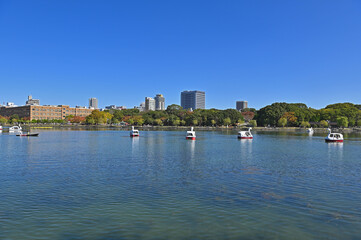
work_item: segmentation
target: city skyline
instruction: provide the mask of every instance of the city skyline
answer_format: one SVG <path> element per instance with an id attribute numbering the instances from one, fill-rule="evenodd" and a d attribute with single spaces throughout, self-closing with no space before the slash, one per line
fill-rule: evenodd
<path id="1" fill-rule="evenodd" d="M 182 106 L 182 96 L 179 103 L 173 103 L 165 104 L 165 98 L 163 94 L 156 94 L 155 98 L 149 97 L 145 97 L 145 101 L 141 102 L 140 105 L 130 106 L 112 104 L 107 106 L 102 107 L 98 107 L 98 99 L 93 97 L 88 99 L 88 108 L 84 105 L 72 104 L 50 104 L 46 103 L 41 105 L 40 103 L 40 99 L 36 99 L 32 98 L 32 95 L 28 95 L 27 100 L 25 100 L 25 104 L 19 104 L 12 102 L 3 102 L 3 104 L 0 103 L 0 107 L 19 107 L 32 105 L 37 106 L 52 107 L 63 106 L 73 106 L 76 108 L 85 108 L 95 110 L 95 109 L 103 111 L 103 110 L 118 109 L 116 110 L 131 109 L 138 109 L 142 112 L 143 111 L 147 111 L 166 110 L 167 107 L 174 104 L 177 105 Z M 231 109 L 235 109 L 240 111 L 247 108 L 259 110 L 274 103 L 283 103 L 281 102 L 273 102 L 259 108 L 256 108 L 251 105 L 249 106 L 247 100 L 235 100 L 235 106 L 229 108 L 221 109 L 210 106 L 205 107 L 205 101 L 205 92 L 197 90 L 192 91 L 186 90 L 181 92 L 181 96 L 184 93 L 201 93 L 201 95 L 195 97 L 198 101 L 201 100 L 201 104 L 204 108 L 203 107 L 189 108 L 183 108 L 186 109 L 215 109 L 222 110 Z M 330 103 L 320 108 L 313 108 L 316 109 L 320 109 L 324 108 L 329 105 L 336 104 L 334 103 Z M 151 106 L 149 109 L 149 102 L 147 104 L 147 100 L 151 100 Z M 343 103 L 349 103 L 356 104 L 358 103 L 347 102 Z M 94 103 L 96 107 L 90 105 Z M 157 109 L 157 104 L 161 107 Z M 286 103 L 292 103 L 290 102 L 283 102 Z M 193 104 L 198 104 L 194 102 Z M 148 109 L 146 108 L 148 104 Z M 157 97 L 159 98 L 157 101 Z"/>
<path id="2" fill-rule="evenodd" d="M 204 1 L 175 3 L 164 1 L 151 4 L 145 1 L 141 3 L 110 1 L 106 5 L 99 2 L 89 2 L 85 11 L 81 2 L 54 2 L 2 1 L 0 23 L 2 34 L 0 41 L 0 78 L 2 85 L 0 92 L 0 102 L 14 102 L 18 104 L 23 103 L 23 96 L 32 95 L 48 104 L 87 105 L 88 96 L 98 96 L 100 109 L 113 104 L 131 107 L 140 103 L 145 96 L 153 96 L 160 92 L 167 96 L 167 105 L 180 102 L 179 92 L 185 89 L 201 89 L 207 93 L 207 106 L 221 109 L 234 108 L 234 102 L 240 98 L 248 100 L 254 108 L 258 109 L 274 102 L 301 102 L 318 109 L 332 103 L 343 102 L 360 103 L 361 98 L 359 94 L 361 70 L 358 65 L 358 58 L 361 54 L 359 27 L 361 21 L 360 2 L 350 1 L 339 3 L 305 1 L 299 2 L 280 1 L 276 3 L 264 1 L 254 2 L 231 1 L 224 3 Z M 343 90 L 332 95 L 340 86 Z M 14 84 L 22 87 L 13 90 Z M 135 88 L 137 94 L 129 90 Z"/>

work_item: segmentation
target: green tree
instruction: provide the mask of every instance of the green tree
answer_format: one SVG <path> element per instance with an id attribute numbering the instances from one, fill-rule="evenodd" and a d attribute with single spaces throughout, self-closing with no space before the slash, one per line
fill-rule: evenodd
<path id="1" fill-rule="evenodd" d="M 278 125 L 278 120 L 283 117 L 289 118 L 292 125 L 297 126 L 298 120 L 305 121 L 315 121 L 319 117 L 317 114 L 317 110 L 309 108 L 305 104 L 301 103 L 274 103 L 272 104 L 260 109 L 255 115 L 255 119 L 256 119 L 259 125 L 263 126 L 270 125 L 274 126 Z"/>
<path id="2" fill-rule="evenodd" d="M 142 126 L 144 123 L 144 119 L 141 117 L 137 118 L 136 117 L 136 121 L 137 125 Z"/>
<path id="3" fill-rule="evenodd" d="M 325 128 L 329 126 L 328 122 L 324 120 L 321 120 L 320 123 L 321 127 Z"/>
<path id="4" fill-rule="evenodd" d="M 162 126 L 163 124 L 162 120 L 160 119 L 155 119 L 154 122 L 155 125 Z"/>
<path id="5" fill-rule="evenodd" d="M 309 122 L 305 121 L 302 121 L 300 125 L 300 127 L 306 128 L 311 126 Z"/>
<path id="6" fill-rule="evenodd" d="M 175 126 L 179 126 L 180 125 L 180 121 L 181 120 L 177 119 L 173 121 L 173 125 Z"/>
<path id="7" fill-rule="evenodd" d="M 198 121 L 199 120 L 195 119 L 193 121 L 192 119 L 192 123 L 194 126 L 198 125 Z"/>
<path id="8" fill-rule="evenodd" d="M 285 126 L 287 123 L 287 119 L 285 118 L 280 118 L 278 121 L 278 126 L 280 126 L 285 127 Z"/>
<path id="9" fill-rule="evenodd" d="M 174 104 L 170 105 L 169 105 L 166 110 L 167 113 L 169 114 L 173 114 L 175 115 L 179 113 L 183 108 L 181 106 Z"/>
<path id="10" fill-rule="evenodd" d="M 223 119 L 223 124 L 227 126 L 231 124 L 231 120 L 228 116 L 227 118 Z"/>
<path id="11" fill-rule="evenodd" d="M 2 124 L 2 125 L 7 123 L 7 119 L 0 116 L 0 124 Z"/>
<path id="12" fill-rule="evenodd" d="M 94 125 L 96 123 L 94 118 L 88 117 L 90 118 L 87 117 L 86 119 L 86 123 L 89 124 Z"/>
<path id="13" fill-rule="evenodd" d="M 361 119 L 357 121 L 357 126 L 360 127 L 361 127 Z"/>
<path id="14" fill-rule="evenodd" d="M 128 124 L 130 125 L 134 125 L 134 119 L 133 118 L 129 118 L 127 121 Z"/>
<path id="15" fill-rule="evenodd" d="M 211 125 L 214 126 L 216 123 L 216 121 L 212 119 L 211 121 Z"/>
<path id="16" fill-rule="evenodd" d="M 112 120 L 111 120 L 113 124 L 119 124 L 120 122 L 118 119 L 113 117 Z"/>
<path id="17" fill-rule="evenodd" d="M 246 122 L 244 120 L 240 119 L 236 122 L 239 124 L 244 124 Z M 252 121 L 251 119 L 250 121 Z M 255 119 L 254 121 L 256 121 Z"/>
<path id="18" fill-rule="evenodd" d="M 250 120 L 249 124 L 253 127 L 257 127 L 257 121 L 255 120 Z"/>
<path id="19" fill-rule="evenodd" d="M 349 121 L 348 123 L 348 118 L 346 117 L 338 117 L 337 120 L 337 125 L 340 127 L 348 127 Z"/>
<path id="20" fill-rule="evenodd" d="M 93 110 L 91 114 L 86 117 L 86 123 L 91 124 L 104 124 L 111 120 L 113 116 L 113 115 L 108 112 L 101 111 L 97 110 Z"/>

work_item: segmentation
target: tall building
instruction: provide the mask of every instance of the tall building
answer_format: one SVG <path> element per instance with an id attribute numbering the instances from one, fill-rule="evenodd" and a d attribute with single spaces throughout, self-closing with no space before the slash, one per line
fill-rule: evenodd
<path id="1" fill-rule="evenodd" d="M 39 105 L 40 105 L 40 100 L 38 99 L 33 99 L 31 95 L 29 95 L 28 98 L 27 102 L 26 100 L 26 105 L 36 105 L 34 106 Z"/>
<path id="2" fill-rule="evenodd" d="M 161 94 L 157 94 L 155 98 L 154 97 L 155 101 L 155 110 L 165 110 L 165 99 L 163 95 Z"/>
<path id="3" fill-rule="evenodd" d="M 150 97 L 146 97 L 145 100 L 145 111 L 154 111 L 155 109 L 155 101 L 154 99 Z"/>
<path id="4" fill-rule="evenodd" d="M 184 109 L 193 109 L 191 110 L 198 109 L 205 109 L 205 92 L 201 91 L 184 91 L 182 92 L 181 93 L 181 105 L 183 108 Z"/>
<path id="5" fill-rule="evenodd" d="M 98 109 L 98 102 L 97 98 L 90 98 L 89 101 L 89 108 L 92 109 Z"/>
<path id="6" fill-rule="evenodd" d="M 248 108 L 248 102 L 246 101 L 236 101 L 236 109 L 239 111 L 244 110 L 242 109 Z"/>

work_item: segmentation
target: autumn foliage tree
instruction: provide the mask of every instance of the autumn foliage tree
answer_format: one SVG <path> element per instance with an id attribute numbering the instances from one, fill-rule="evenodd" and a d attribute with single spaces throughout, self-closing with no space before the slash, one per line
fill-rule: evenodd
<path id="1" fill-rule="evenodd" d="M 90 124 L 104 124 L 108 122 L 112 117 L 112 116 L 113 115 L 108 112 L 96 110 L 94 110 L 90 115 L 86 117 L 86 122 Z"/>
<path id="2" fill-rule="evenodd" d="M 288 124 L 291 126 L 297 126 L 297 117 L 296 117 L 294 112 L 287 112 L 283 114 L 281 118 L 285 118 L 286 119 Z"/>
<path id="3" fill-rule="evenodd" d="M 252 120 L 254 118 L 255 114 L 254 112 L 248 111 L 247 112 L 243 112 L 241 113 L 245 121 L 248 122 Z"/>
<path id="4" fill-rule="evenodd" d="M 83 123 L 87 120 L 86 119 L 85 117 L 77 116 L 70 115 L 66 117 L 66 120 L 72 123 Z"/>

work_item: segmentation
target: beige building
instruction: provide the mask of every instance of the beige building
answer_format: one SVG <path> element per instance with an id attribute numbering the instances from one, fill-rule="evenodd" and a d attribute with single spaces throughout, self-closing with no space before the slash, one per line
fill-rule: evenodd
<path id="1" fill-rule="evenodd" d="M 66 105 L 60 105 L 56 106 L 31 106 L 9 107 L 0 107 L 0 116 L 4 116 L 9 117 L 15 114 L 22 118 L 27 118 L 30 120 L 41 120 L 45 119 L 50 120 L 63 120 L 69 115 L 85 117 L 91 114 L 93 109 L 82 108 L 76 107 L 77 108 L 72 108 Z"/>

